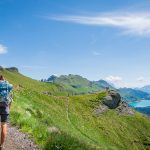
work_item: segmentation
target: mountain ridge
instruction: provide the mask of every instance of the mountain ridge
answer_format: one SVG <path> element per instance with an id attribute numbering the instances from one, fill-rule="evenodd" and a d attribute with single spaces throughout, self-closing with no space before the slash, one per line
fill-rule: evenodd
<path id="1" fill-rule="evenodd" d="M 117 89 L 115 88 L 110 84 L 106 81 L 101 79 L 102 80 L 95 81 L 91 81 L 87 79 L 82 77 L 83 76 L 70 74 L 68 75 L 62 75 L 58 77 L 59 76 L 51 75 L 48 79 L 42 80 L 40 81 L 50 83 L 56 83 L 61 85 L 64 86 L 75 95 L 82 94 L 94 93 L 99 91 L 101 90 L 105 90 L 107 88 L 118 90 L 123 98 L 127 101 L 135 101 L 143 99 L 148 100 L 150 100 L 150 94 L 146 92 L 142 91 L 139 89 L 125 88 L 121 88 Z"/>
<path id="2" fill-rule="evenodd" d="M 112 89 L 114 89 L 110 84 L 103 80 L 93 81 L 88 80 L 88 79 L 83 77 L 79 75 L 76 75 L 70 74 L 68 75 L 61 75 L 58 77 L 54 75 L 52 75 L 47 79 L 43 79 L 40 81 L 50 83 L 56 83 L 66 87 L 67 89 L 68 87 L 68 90 L 72 91 L 76 94 L 84 94 L 93 93 L 103 89 L 107 89 L 105 88 L 108 87 Z"/>
<path id="3" fill-rule="evenodd" d="M 141 88 L 135 88 L 142 91 L 145 92 L 146 92 L 150 94 L 150 85 L 146 85 Z"/>
<path id="4" fill-rule="evenodd" d="M 144 92 L 140 90 L 129 88 L 120 88 L 119 90 L 121 95 L 123 96 L 125 100 L 130 101 L 134 101 L 143 100 L 141 99 L 146 100 L 150 100 L 150 94 L 146 92 Z"/>

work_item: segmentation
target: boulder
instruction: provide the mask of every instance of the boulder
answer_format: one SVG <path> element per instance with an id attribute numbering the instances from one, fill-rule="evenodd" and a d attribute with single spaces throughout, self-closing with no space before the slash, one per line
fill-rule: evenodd
<path id="1" fill-rule="evenodd" d="M 121 100 L 121 97 L 119 93 L 113 90 L 109 90 L 108 92 L 108 96 L 105 97 L 103 101 L 103 104 L 107 106 L 111 109 L 114 109 L 118 107 Z"/>
<path id="2" fill-rule="evenodd" d="M 108 95 L 106 96 L 105 96 L 102 102 L 95 110 L 95 114 L 98 115 L 103 113 L 109 110 L 110 109 L 114 109 L 119 113 L 117 114 L 124 115 L 134 115 L 135 111 L 131 108 L 129 107 L 127 103 L 123 101 L 120 95 L 117 91 L 113 90 L 109 90 L 107 91 Z"/>

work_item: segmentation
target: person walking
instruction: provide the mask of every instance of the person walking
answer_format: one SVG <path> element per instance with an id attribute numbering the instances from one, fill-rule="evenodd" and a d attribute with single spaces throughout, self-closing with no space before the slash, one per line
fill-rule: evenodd
<path id="1" fill-rule="evenodd" d="M 0 75 L 0 115 L 1 131 L 1 137 L 0 146 L 0 150 L 4 149 L 3 148 L 7 133 L 7 124 L 9 116 L 10 106 L 12 101 L 11 92 L 13 88 L 13 85 L 11 84 L 7 81 L 6 81 L 2 75 Z"/>

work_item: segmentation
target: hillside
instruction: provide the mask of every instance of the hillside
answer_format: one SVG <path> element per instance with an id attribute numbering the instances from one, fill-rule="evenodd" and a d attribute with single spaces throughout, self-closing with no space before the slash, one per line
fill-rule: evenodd
<path id="1" fill-rule="evenodd" d="M 109 87 L 111 89 L 115 89 L 114 87 L 107 82 L 103 80 L 95 81 L 89 81 L 88 79 L 81 77 L 83 76 L 68 74 L 70 75 L 62 75 L 58 77 L 54 75 L 51 76 L 47 79 L 41 81 L 44 82 L 51 84 L 54 83 L 59 85 L 63 87 L 69 91 L 70 93 L 69 95 L 89 94 L 92 93 L 98 92 L 98 91 L 106 89 L 106 87 Z M 137 89 L 125 88 L 119 88 L 118 91 L 124 99 L 125 100 L 128 102 L 129 101 L 135 101 L 143 99 L 147 100 L 150 99 L 150 94 L 147 93 L 143 91 Z"/>
<path id="2" fill-rule="evenodd" d="M 104 97 L 104 93 L 96 94 L 91 94 L 79 96 L 66 96 L 68 93 L 68 88 L 65 92 L 65 87 L 60 86 L 56 84 L 51 84 L 40 82 L 24 76 L 16 71 L 8 70 L 0 70 L 0 74 L 3 74 L 8 81 L 15 85 L 14 94 L 14 102 L 12 106 L 11 113 L 11 124 L 16 125 L 24 132 L 27 132 L 30 136 L 34 138 L 36 142 L 45 150 L 89 150 L 97 150 L 101 149 L 110 150 L 140 150 L 149 149 L 150 141 L 150 120 L 145 116 L 139 113 L 134 113 L 136 114 L 132 116 L 124 115 L 118 115 L 118 113 L 115 109 L 111 109 L 104 113 L 100 115 L 96 115 L 94 111 Z"/>
<path id="3" fill-rule="evenodd" d="M 94 81 L 89 81 L 88 79 L 81 77 L 83 76 L 70 74 L 68 75 L 62 75 L 58 77 L 54 75 L 50 76 L 48 79 L 44 80 L 41 80 L 48 83 L 55 83 L 61 85 L 67 89 L 71 92 L 72 92 L 72 95 L 83 94 L 93 93 L 101 90 L 106 88 L 107 87 L 111 88 L 112 90 L 113 88 L 113 87 L 105 81 L 104 80 Z"/>

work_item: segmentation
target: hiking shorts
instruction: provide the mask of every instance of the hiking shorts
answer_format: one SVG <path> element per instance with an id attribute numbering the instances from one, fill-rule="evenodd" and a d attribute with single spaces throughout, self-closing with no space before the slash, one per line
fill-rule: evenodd
<path id="1" fill-rule="evenodd" d="M 9 120 L 9 114 L 0 114 L 0 122 L 3 123 L 7 123 Z"/>

